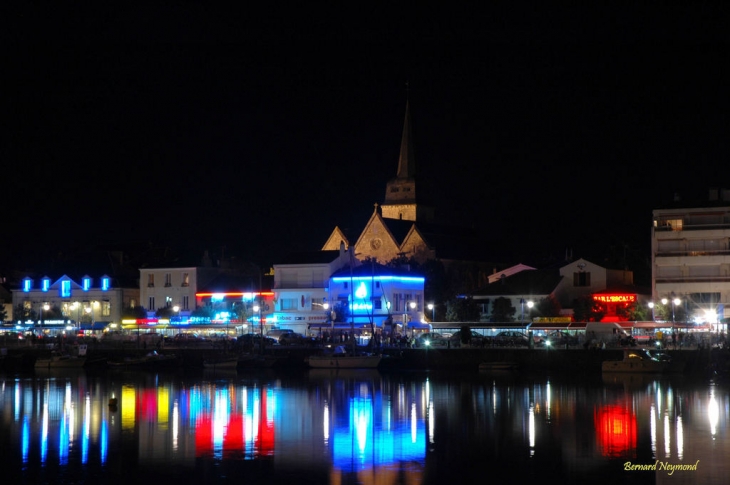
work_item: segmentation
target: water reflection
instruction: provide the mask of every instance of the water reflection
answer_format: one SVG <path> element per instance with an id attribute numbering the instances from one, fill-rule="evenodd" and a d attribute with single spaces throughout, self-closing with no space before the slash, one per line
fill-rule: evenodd
<path id="1" fill-rule="evenodd" d="M 462 483 L 483 483 L 484 478 L 518 480 L 558 477 L 566 481 L 614 479 L 627 481 L 724 483 L 728 471 L 723 461 L 730 449 L 727 426 L 730 401 L 727 388 L 713 384 L 637 377 L 610 377 L 604 381 L 562 382 L 544 378 L 529 380 L 507 375 L 381 375 L 378 371 L 314 371 L 293 375 L 266 374 L 195 376 L 135 374 L 64 374 L 3 378 L 0 382 L 0 422 L 3 445 L 2 465 L 5 470 L 21 468 L 19 480 L 69 483 L 103 477 L 106 482 L 135 480 L 147 483 L 152 476 L 173 476 L 182 483 L 211 479 L 221 482 L 245 478 L 273 483 L 436 483 L 457 479 Z M 694 464 L 699 460 L 696 471 L 669 474 L 665 471 L 624 471 L 624 463 Z"/>

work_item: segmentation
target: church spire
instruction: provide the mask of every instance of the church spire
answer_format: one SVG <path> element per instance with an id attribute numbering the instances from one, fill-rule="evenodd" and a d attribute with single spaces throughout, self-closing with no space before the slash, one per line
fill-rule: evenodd
<path id="1" fill-rule="evenodd" d="M 409 107 L 409 101 L 407 100 L 405 113 L 405 117 L 399 156 L 398 165 L 397 178 L 401 179 L 414 178 L 415 176 L 415 162 L 412 141 L 411 125 Z"/>
<path id="2" fill-rule="evenodd" d="M 405 117 L 399 157 L 397 175 L 387 183 L 385 199 L 381 207 L 381 216 L 386 219 L 397 219 L 413 221 L 433 220 L 434 216 L 432 208 L 417 203 L 416 190 L 416 175 L 412 133 L 410 117 L 409 101 L 407 98 Z"/>

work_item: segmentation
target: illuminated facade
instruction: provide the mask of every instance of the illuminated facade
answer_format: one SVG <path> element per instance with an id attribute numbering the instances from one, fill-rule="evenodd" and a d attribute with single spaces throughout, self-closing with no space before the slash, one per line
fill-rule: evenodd
<path id="1" fill-rule="evenodd" d="M 330 300 L 347 308 L 352 322 L 358 327 L 367 327 L 372 324 L 376 328 L 387 328 L 391 321 L 396 328 L 420 327 L 424 326 L 424 277 L 409 271 L 384 266 L 373 263 L 366 263 L 351 269 L 345 268 L 332 275 L 328 291 Z"/>
<path id="2" fill-rule="evenodd" d="M 298 333 L 307 334 L 307 330 L 313 327 L 317 328 L 329 321 L 333 303 L 328 292 L 330 276 L 339 269 L 350 264 L 351 254 L 342 244 L 338 250 L 297 253 L 289 256 L 280 263 L 274 265 L 274 319 L 281 328 L 291 329 Z M 358 262 L 352 258 L 354 264 Z"/>
<path id="3" fill-rule="evenodd" d="M 715 190 L 710 191 L 709 200 L 696 207 L 671 208 L 654 210 L 651 242 L 652 260 L 652 299 L 657 306 L 663 299 L 672 300 L 678 298 L 689 319 L 699 323 L 713 323 L 730 317 L 730 220 L 730 190 Z"/>
<path id="4" fill-rule="evenodd" d="M 168 268 L 146 268 L 140 269 L 140 303 L 148 312 L 148 316 L 153 317 L 158 309 L 166 307 L 172 308 L 177 307 L 181 317 L 189 316 L 196 306 L 196 293 L 205 285 L 214 279 L 220 272 L 219 268 L 197 267 L 172 267 Z"/>
<path id="5" fill-rule="evenodd" d="M 339 251 L 320 251 L 292 255 L 290 260 L 275 266 L 275 282 L 274 289 L 275 313 L 273 317 L 278 326 L 304 334 L 337 328 L 346 329 L 354 325 L 356 328 L 383 327 L 385 322 L 401 325 L 405 322 L 410 327 L 422 325 L 424 300 L 424 277 L 405 271 L 383 266 L 373 262 L 364 264 L 354 258 L 342 245 Z M 343 308 L 348 321 L 334 323 L 333 318 L 337 305 Z"/>
<path id="6" fill-rule="evenodd" d="M 632 304 L 647 304 L 649 297 L 646 291 L 633 285 L 633 272 L 626 270 L 613 270 L 604 268 L 584 259 L 579 259 L 561 267 L 558 271 L 551 269 L 534 270 L 527 267 L 522 268 L 514 267 L 516 271 L 497 272 L 488 285 L 471 296 L 482 305 L 481 320 L 491 322 L 492 304 L 496 298 L 507 298 L 517 310 L 514 321 L 529 321 L 530 311 L 526 304 L 531 303 L 535 305 L 544 298 L 553 298 L 558 302 L 565 316 L 572 316 L 573 302 L 577 299 L 589 297 L 604 306 L 606 314 L 603 321 L 617 321 L 626 318 L 621 316 L 620 307 Z"/>
<path id="7" fill-rule="evenodd" d="M 138 288 L 117 288 L 110 276 L 92 277 L 86 274 L 78 282 L 65 275 L 54 281 L 46 275 L 37 281 L 27 277 L 22 280 L 20 289 L 12 290 L 13 308 L 23 308 L 23 314 L 14 313 L 14 324 L 25 329 L 53 333 L 61 331 L 76 330 L 86 331 L 101 330 L 109 324 L 121 322 L 122 311 L 126 307 L 139 304 L 140 293 Z"/>

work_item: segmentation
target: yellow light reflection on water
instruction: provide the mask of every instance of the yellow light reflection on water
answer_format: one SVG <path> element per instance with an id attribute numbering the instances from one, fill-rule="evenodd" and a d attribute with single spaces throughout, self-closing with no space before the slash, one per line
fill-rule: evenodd
<path id="1" fill-rule="evenodd" d="M 123 431 L 133 431 L 135 426 L 136 414 L 136 392 L 134 388 L 130 386 L 123 386 L 121 393 L 121 426 Z"/>

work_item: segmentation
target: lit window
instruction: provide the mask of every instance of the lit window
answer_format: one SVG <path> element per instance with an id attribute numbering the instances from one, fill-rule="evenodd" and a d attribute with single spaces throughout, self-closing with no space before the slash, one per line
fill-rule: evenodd
<path id="1" fill-rule="evenodd" d="M 49 290 L 50 286 L 50 280 L 47 276 L 42 279 L 41 286 L 42 291 L 46 292 Z"/>
<path id="2" fill-rule="evenodd" d="M 60 296 L 63 298 L 67 298 L 71 296 L 71 281 L 69 280 L 63 280 L 62 282 L 61 280 L 60 291 Z"/>
<path id="3" fill-rule="evenodd" d="M 109 300 L 103 300 L 102 303 L 101 308 L 101 312 L 102 316 L 110 316 L 111 314 L 111 304 Z"/>
<path id="4" fill-rule="evenodd" d="M 181 286 L 184 287 L 188 287 L 189 285 L 189 273 L 183 273 Z"/>
<path id="5" fill-rule="evenodd" d="M 92 283 L 92 279 L 88 276 L 84 276 L 82 279 L 82 289 L 85 291 L 89 291 L 91 287 Z"/>
<path id="6" fill-rule="evenodd" d="M 23 279 L 23 292 L 29 292 L 32 288 L 32 281 L 31 279 L 26 277 L 26 278 Z"/>
<path id="7" fill-rule="evenodd" d="M 109 290 L 110 286 L 110 278 L 107 276 L 103 276 L 101 279 L 101 288 L 104 292 L 105 291 Z"/>

